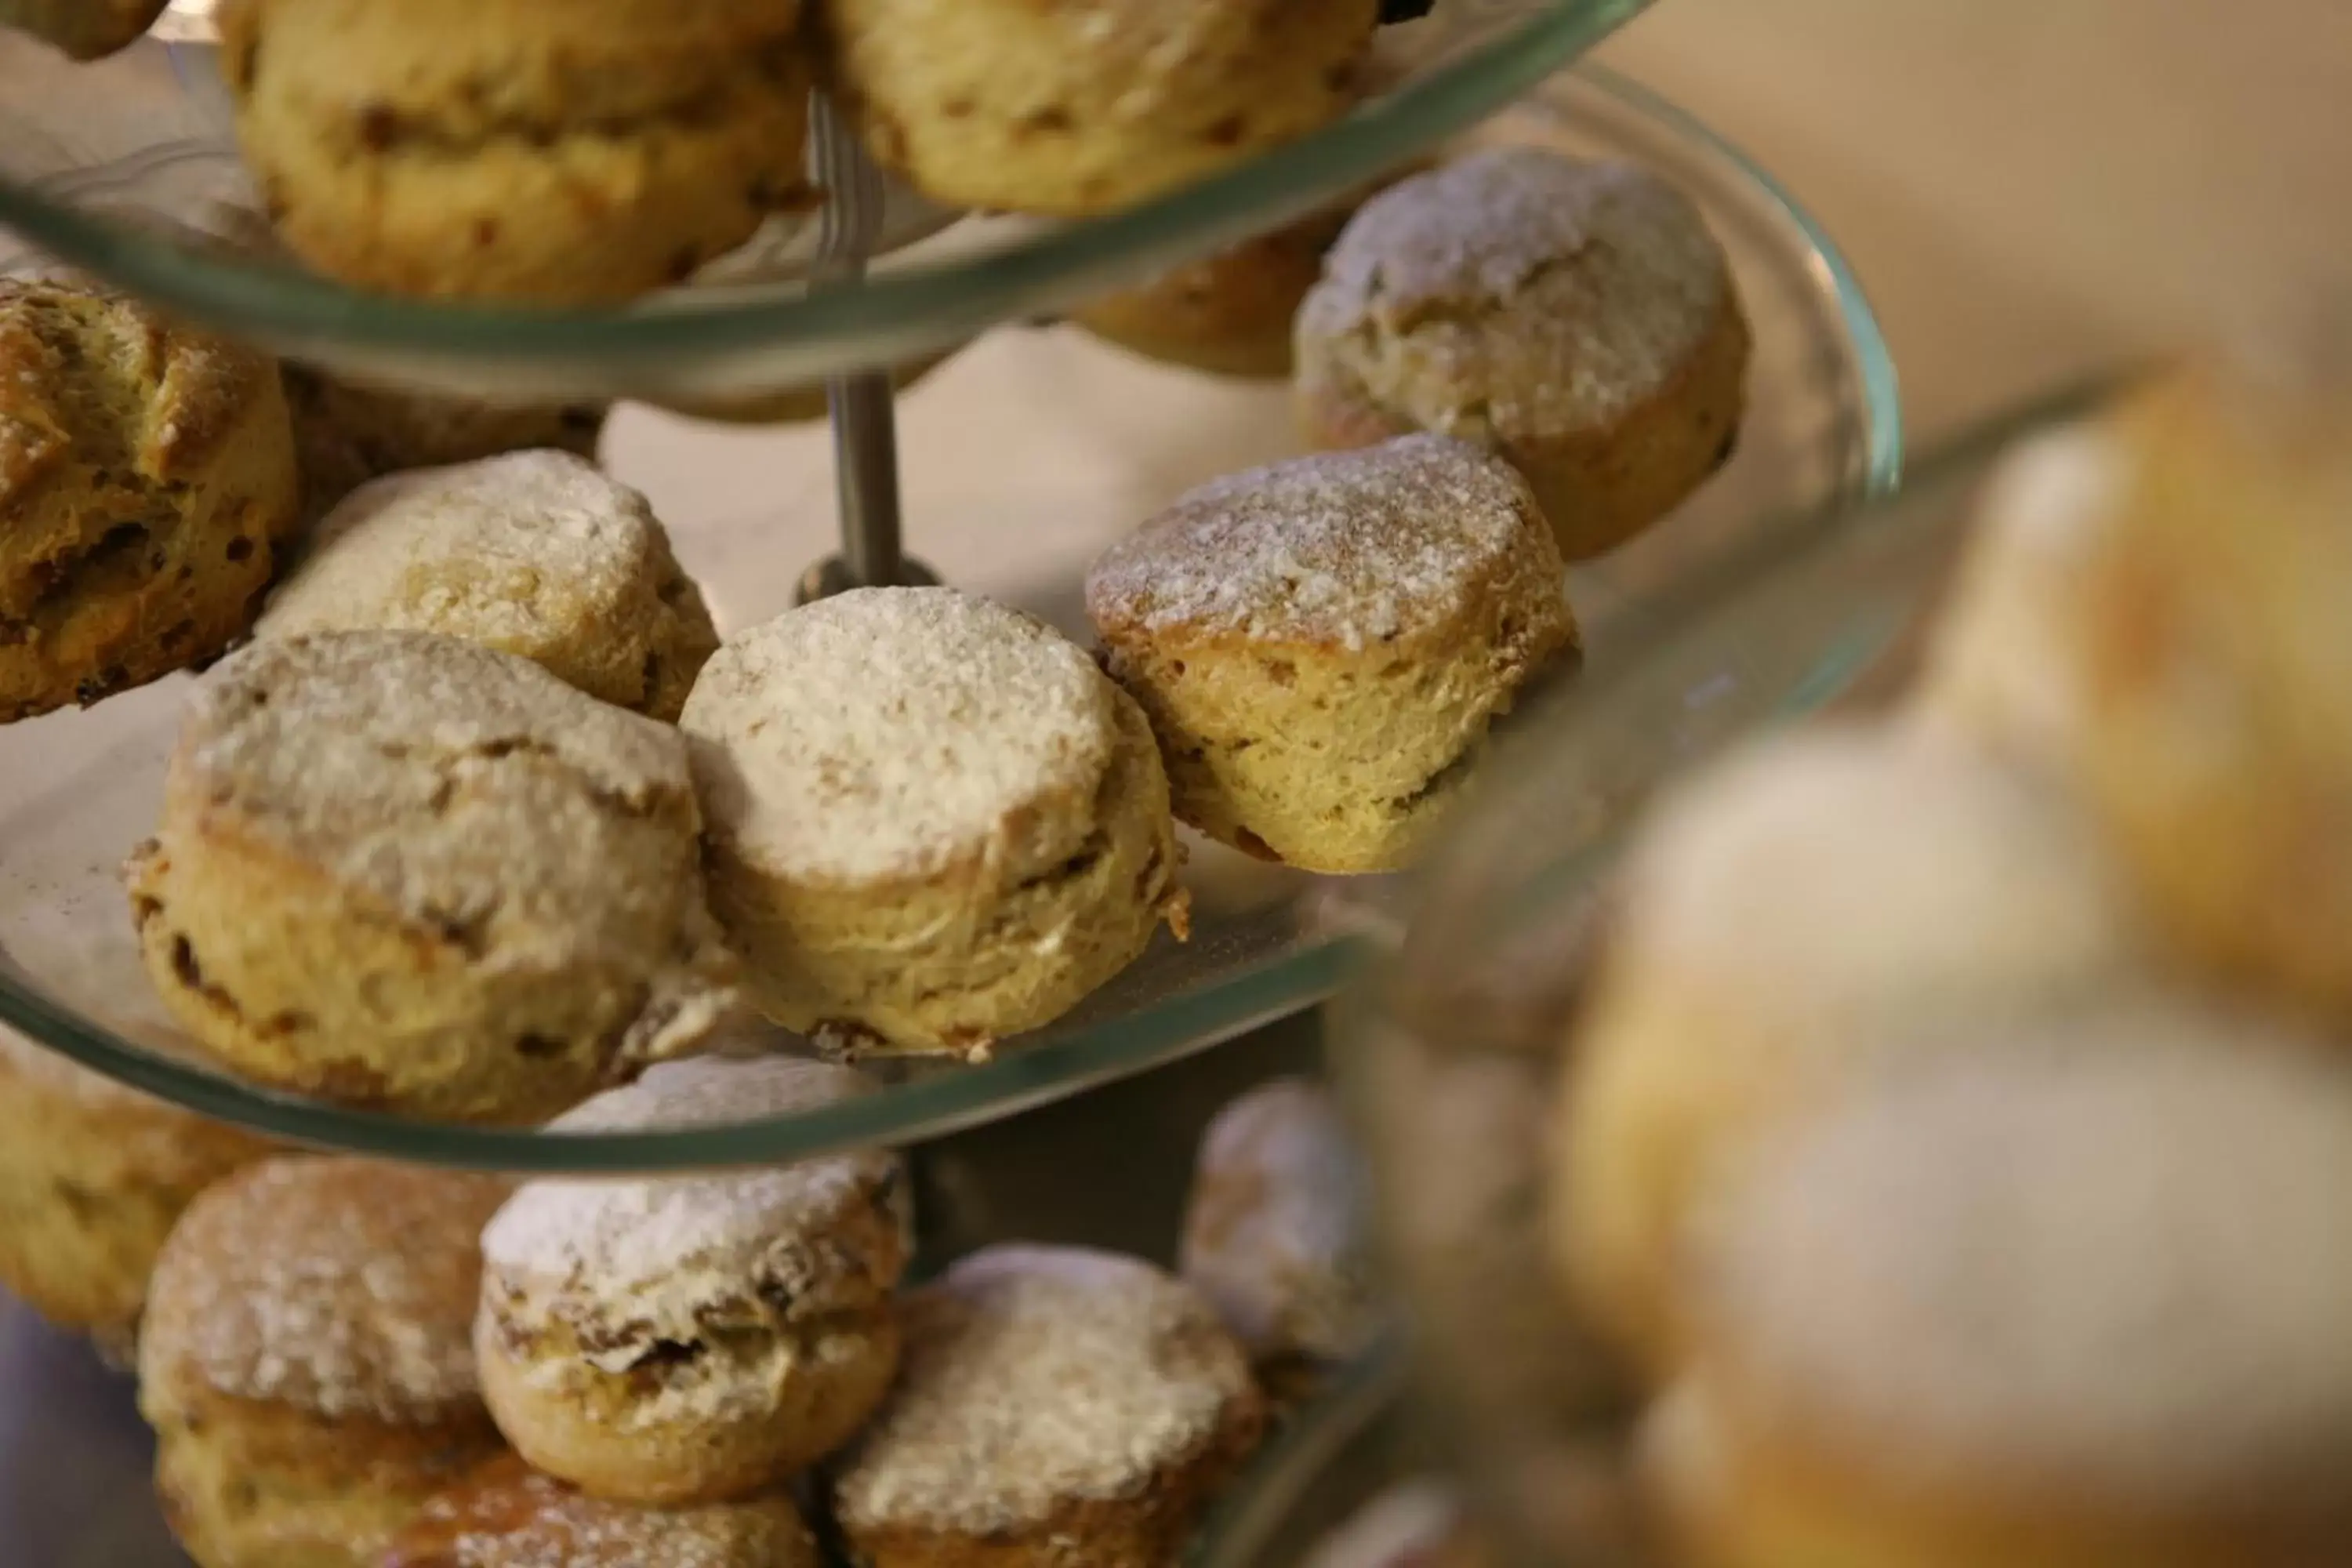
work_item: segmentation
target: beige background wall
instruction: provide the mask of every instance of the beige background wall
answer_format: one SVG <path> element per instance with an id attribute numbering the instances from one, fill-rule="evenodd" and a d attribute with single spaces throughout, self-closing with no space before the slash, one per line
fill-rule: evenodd
<path id="1" fill-rule="evenodd" d="M 2224 324 L 2252 305 L 2325 279 L 2352 286 L 2352 4 L 2345 0 L 1664 0 L 1606 47 L 1603 58 L 1680 100 L 1754 152 L 1815 208 L 1849 249 L 1887 321 L 1921 435 L 2057 376 Z"/>

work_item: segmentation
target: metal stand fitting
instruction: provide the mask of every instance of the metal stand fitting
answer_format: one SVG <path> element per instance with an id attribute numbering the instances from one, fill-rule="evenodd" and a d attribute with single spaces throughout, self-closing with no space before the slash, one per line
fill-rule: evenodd
<path id="1" fill-rule="evenodd" d="M 842 552 L 804 572 L 796 596 L 802 605 L 853 587 L 935 584 L 936 576 L 903 554 L 893 383 L 887 371 L 869 371 L 829 378 L 826 386 L 834 449 Z M 825 193 L 818 254 L 812 276 L 813 291 L 860 278 L 880 226 L 885 205 L 880 175 L 828 98 L 819 94 L 812 102 L 812 142 L 816 170 Z"/>

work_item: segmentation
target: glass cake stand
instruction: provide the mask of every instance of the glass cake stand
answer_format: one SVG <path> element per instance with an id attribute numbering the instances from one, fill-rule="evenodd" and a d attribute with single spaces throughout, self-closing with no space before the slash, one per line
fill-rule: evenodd
<path id="1" fill-rule="evenodd" d="M 319 365 L 476 395 L 570 401 L 628 395 L 659 401 L 754 395 L 855 369 L 898 363 L 965 341 L 999 322 L 1045 314 L 1303 214 L 1515 100 L 1647 5 L 1648 0 L 1441 0 L 1425 18 L 1384 30 L 1378 60 L 1387 90 L 1344 121 L 1220 175 L 1109 216 L 1076 223 L 946 211 L 892 184 L 881 187 L 858 248 L 865 276 L 845 279 L 827 267 L 822 223 L 813 216 L 782 218 L 681 288 L 618 308 L 562 311 L 412 300 L 360 292 L 303 270 L 276 250 L 236 152 L 205 1 L 182 0 L 149 39 L 101 63 L 72 68 L 31 41 L 0 31 L 0 226 L 37 250 L 263 348 Z M 11 265 L 0 237 L 0 273 Z"/>
<path id="2" fill-rule="evenodd" d="M 786 1119 L 649 1132 L 560 1135 L 420 1121 L 291 1098 L 213 1073 L 193 1058 L 141 974 L 117 867 L 150 830 L 187 679 L 183 676 L 77 710 L 0 727 L 0 1020 L 101 1072 L 214 1117 L 298 1142 L 427 1162 L 523 1171 L 656 1169 L 779 1161 L 856 1143 L 913 1142 L 1013 1113 L 1223 1041 L 1323 999 L 1349 970 L 1352 931 L 1384 916 L 1397 891 L 1388 880 L 1330 882 L 1270 869 L 1196 842 L 1194 939 L 1161 942 L 1076 1014 L 975 1065 L 878 1064 L 894 1080 L 886 1093 Z M 1572 573 L 1570 592 L 1587 632 L 1588 679 L 1606 677 L 1652 603 L 1713 561 L 1772 549 L 1797 515 L 1890 488 L 1901 465 L 1900 414 L 1893 368 L 1870 308 L 1832 241 L 1771 177 L 1685 112 L 1618 76 L 1589 67 L 1552 78 L 1467 136 L 1638 159 L 1691 195 L 1727 248 L 1755 335 L 1748 415 L 1736 458 L 1679 511 L 1624 551 Z M 913 542 L 947 581 L 1029 607 L 1083 637 L 1077 584 L 1090 557 L 1191 485 L 1291 450 L 1286 393 L 1278 386 L 1210 378 L 1138 361 L 1066 329 L 992 331 L 905 397 L 897 484 Z M 517 342 L 597 343 L 598 387 L 637 385 L 636 367 L 687 362 L 667 345 L 638 358 L 614 345 L 709 340 L 661 315 L 507 321 L 523 339 L 467 335 L 435 307 L 368 300 L 240 258 L 212 257 L 112 216 L 15 186 L 0 218 L 115 278 L 202 311 L 213 288 L 252 306 L 236 329 L 327 353 L 415 331 L 450 374 L 533 353 Z M 759 463 L 756 480 L 665 511 L 683 563 L 708 588 L 723 631 L 784 609 L 834 525 L 834 449 L 818 427 L 788 436 L 708 433 L 714 474 Z M 1474 52 L 1375 113 L 1368 124 L 1417 126 L 1410 134 L 1349 128 L 1234 174 L 1215 189 L 1265 198 L 1245 209 L 1254 225 L 1324 184 L 1307 166 L 1368 136 L 1381 151 L 1349 170 L 1376 167 L 1406 142 L 1489 105 L 1478 86 L 1517 78 L 1528 56 Z M 1083 227 L 911 281 L 902 297 L 866 284 L 852 314 L 1011 276 L 1106 277 L 1069 258 L 1109 247 L 1132 262 L 1171 253 Z M 810 302 L 696 292 L 679 310 L 715 312 L 741 341 L 786 344 L 754 323 L 824 320 L 824 342 L 866 344 Z M 1582 34 L 1607 7 L 1502 5 L 1467 10 L 1511 17 L 1523 50 Z M 1155 212 L 1169 226 L 1205 214 L 1206 187 L 1110 223 L 1115 237 Z M 607 439 L 607 457 L 625 478 L 640 413 L 626 409 Z M 1189 229 L 1192 241 L 1234 232 L 1220 219 Z M 1041 301 L 1022 285 L 988 309 Z M 24 145 L 0 132 L 0 167 Z M 0 119 L 24 110 L 2 89 Z"/>

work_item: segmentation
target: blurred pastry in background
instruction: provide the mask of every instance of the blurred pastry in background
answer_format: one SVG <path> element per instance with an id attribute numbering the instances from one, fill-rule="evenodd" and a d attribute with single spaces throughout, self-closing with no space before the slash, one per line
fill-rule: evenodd
<path id="1" fill-rule="evenodd" d="M 1687 1225 L 1735 1179 L 1748 1144 L 1780 1121 L 1840 1091 L 1951 1017 L 2021 1012 L 2130 975 L 2137 957 L 2128 918 L 2095 837 L 2063 799 L 1979 752 L 1933 734 L 1825 725 L 1759 742 L 1677 788 L 1648 821 L 1623 865 L 1618 900 L 1571 1041 L 1558 1115 L 1551 1219 L 1556 1263 L 1596 1322 L 1657 1370 L 1679 1358 L 1684 1303 L 1677 1271 Z"/>
<path id="2" fill-rule="evenodd" d="M 1493 1568 L 1493 1561 L 1475 1535 L 1462 1499 L 1444 1482 L 1424 1478 L 1394 1484 L 1380 1493 L 1318 1542 L 1304 1568 Z"/>
<path id="3" fill-rule="evenodd" d="M 1468 781 L 1495 720 L 1538 679 L 1571 661 L 1579 644 L 1557 548 L 1528 488 L 1507 464 L 1460 440 L 1417 435 L 1360 451 L 1318 455 L 1223 478 L 1192 490 L 1103 555 L 1087 573 L 1087 604 L 1110 672 L 1143 706 L 1167 760 L 1176 815 L 1204 834 L 1252 853 L 1314 871 L 1360 874 L 1403 866 Z"/>
<path id="4" fill-rule="evenodd" d="M 2144 997 L 1967 1038 L 1899 1066 L 1778 1137 L 1695 1236 L 1690 1361 L 1647 1432 L 1648 1471 L 1696 1568 L 1811 1568 L 1829 1563 L 1917 1568 L 2316 1568 L 2352 1560 L 2352 1242 L 2340 1195 L 2352 1186 L 2352 1087 L 2336 1058 L 2255 1017 Z"/>
<path id="5" fill-rule="evenodd" d="M 1269 1393 L 1281 1400 L 1312 1390 L 1332 1368 L 1368 1349 L 1387 1317 L 1372 1273 L 1365 1176 L 1339 1110 L 1328 1089 L 1304 1079 L 1284 1078 L 1260 1086 L 1228 1104 L 1213 1121 L 1201 1143 L 1181 1237 L 1179 1273 L 1211 1303 L 1249 1354 Z"/>
<path id="6" fill-rule="evenodd" d="M 1377 0 L 1199 0 L 1174 7 L 1151 0 L 1118 0 L 1095 7 L 1042 6 L 1013 0 L 814 0 L 829 88 L 839 95 L 877 163 L 944 205 L 1078 217 L 1131 205 L 1309 132 L 1352 109 L 1377 20 Z"/>
<path id="7" fill-rule="evenodd" d="M 18 30 L 47 42 L 75 59 L 89 60 L 117 52 L 143 37 L 167 7 L 171 0 L 0 0 L 0 29 Z"/>
<path id="8" fill-rule="evenodd" d="M 281 542 L 298 522 L 298 481 L 289 421 L 275 363 L 265 357 L 168 323 L 142 305 L 68 283 L 0 281 L 0 723 L 98 700 L 215 657 L 248 628 Z"/>
<path id="9" fill-rule="evenodd" d="M 2323 363 L 2310 370 L 2216 367 L 2173 375 L 2126 404 L 2105 427 L 2128 468 L 2128 483 L 2075 597 L 2084 698 L 2070 766 L 2141 894 L 2150 925 L 2179 956 L 2211 978 L 2352 1023 L 2352 373 Z"/>
<path id="10" fill-rule="evenodd" d="M 199 1196 L 173 1233 L 157 1265 L 140 1346 L 140 1408 L 157 1436 L 157 1486 L 173 1534 L 202 1568 L 377 1568 L 380 1553 L 431 1497 L 502 1447 L 479 1394 L 469 1331 L 480 1274 L 478 1234 L 508 1189 L 500 1180 L 345 1158 L 286 1156 L 254 1164 Z"/>
<path id="11" fill-rule="evenodd" d="M 594 0 L 551 10 L 530 0 L 440 0 L 383 7 L 362 0 L 222 0 L 219 56 L 244 155 L 280 238 L 312 268 L 362 289 L 401 295 L 574 306 L 625 300 L 687 280 L 700 266 L 748 241 L 768 216 L 803 202 L 810 75 L 797 0 L 712 0 L 685 7 Z"/>
<path id="12" fill-rule="evenodd" d="M 263 1140 L 128 1089 L 0 1025 L 0 1284 L 57 1326 L 89 1334 L 107 1358 L 129 1365 L 149 1280 L 158 1253 L 181 1213 L 205 1187 L 271 1152 Z"/>
<path id="13" fill-rule="evenodd" d="M 2041 436 L 2004 457 L 1975 510 L 1972 531 L 1948 601 L 1937 616 L 1912 701 L 1915 717 L 1992 748 L 2021 765 L 2054 772 L 2064 770 L 2084 713 L 2084 596 L 2089 573 L 2127 489 L 2129 458 L 2111 431 L 2090 424 Z"/>
<path id="14" fill-rule="evenodd" d="M 938 1568 L 938 1564 L 985 1563 L 992 1568 L 1163 1568 L 1176 1558 L 1219 1490 L 1237 1474 L 1258 1441 L 1265 1415 L 1244 1353 L 1191 1288 L 1141 1260 L 1078 1248 L 1001 1245 L 970 1255 L 901 1301 L 907 1363 L 888 1402 L 831 1475 L 832 1512 L 852 1557 L 871 1568 Z"/>
<path id="15" fill-rule="evenodd" d="M 1298 310 L 1296 331 L 1297 395 L 1306 437 L 1319 447 L 1358 447 L 1416 429 L 1441 432 L 1499 452 L 1528 478 L 1570 561 L 1605 552 L 1661 519 L 1730 458 L 1744 407 L 1749 335 L 1726 257 L 1692 201 L 1654 175 L 1628 163 L 1585 163 L 1544 150 L 1517 147 L 1477 152 L 1399 183 L 1367 202 L 1327 255 L 1322 278 Z"/>
<path id="16" fill-rule="evenodd" d="M 593 700 L 520 658 L 431 633 L 369 630 L 264 637 L 219 665 L 196 687 L 166 773 L 158 836 L 132 852 L 127 887 L 146 970 L 174 1019 L 222 1063 L 261 1082 L 345 1104 L 459 1120 L 513 1122 L 542 1118 L 704 1039 L 736 1006 L 738 969 L 703 899 L 699 813 L 683 739 L 672 728 Z"/>
<path id="17" fill-rule="evenodd" d="M 365 481 L 394 472 L 461 464 L 510 451 L 553 448 L 593 459 L 609 408 L 600 405 L 514 406 L 364 384 L 290 363 L 280 367 L 302 476 L 305 517 L 317 519 Z"/>
<path id="18" fill-rule="evenodd" d="M 1050 1023 L 1138 957 L 1162 923 L 1187 930 L 1166 777 L 1144 715 L 1081 649 L 1032 617 L 950 588 L 856 589 L 797 608 L 730 638 L 699 675 L 682 717 L 709 819 L 713 904 L 748 964 L 754 1000 L 773 1021 L 840 1049 L 984 1055 L 995 1039 Z"/>
<path id="19" fill-rule="evenodd" d="M 265 638 L 322 631 L 394 629 L 440 633 L 528 658 L 591 697 L 674 722 L 695 677 L 719 641 L 699 590 L 678 565 L 667 533 L 644 496 L 566 451 L 513 452 L 447 468 L 394 473 L 365 483 L 331 510 L 271 595 L 255 632 Z"/>

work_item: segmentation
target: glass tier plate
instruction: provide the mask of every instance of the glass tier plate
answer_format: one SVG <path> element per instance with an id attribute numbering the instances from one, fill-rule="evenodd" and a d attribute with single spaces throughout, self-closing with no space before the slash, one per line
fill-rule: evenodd
<path id="1" fill-rule="evenodd" d="M 215 1116 L 299 1141 L 435 1162 L 526 1170 L 666 1168 L 787 1159 L 859 1142 L 907 1142 L 1003 1116 L 1226 1039 L 1324 998 L 1347 972 L 1353 925 L 1391 894 L 1385 881 L 1322 882 L 1194 844 L 1195 932 L 1189 945 L 1164 940 L 1075 1015 L 973 1065 L 876 1064 L 896 1080 L 885 1094 L 781 1121 L 634 1134 L 563 1135 L 413 1121 L 274 1095 L 208 1071 L 190 1058 L 140 973 L 117 866 L 151 829 L 186 679 L 181 677 L 78 710 L 0 728 L 0 1019 L 120 1079 Z M 1475 134 L 1638 158 L 1692 194 L 1727 247 L 1755 337 L 1749 413 L 1735 459 L 1675 515 L 1614 557 L 1574 572 L 1570 592 L 1586 628 L 1589 674 L 1609 671 L 1648 606 L 1708 563 L 1770 539 L 1787 517 L 1891 486 L 1900 461 L 1899 414 L 1892 368 L 1873 315 L 1831 242 L 1769 177 L 1683 112 L 1620 78 L 1590 68 L 1556 79 Z M 1064 328 L 992 332 L 907 395 L 900 414 L 908 544 L 948 581 L 1033 609 L 1083 637 L 1078 584 L 1091 557 L 1186 487 L 1289 450 L 1287 393 L 1278 385 L 1216 380 L 1139 361 Z M 654 493 L 687 566 L 706 585 L 723 629 L 753 624 L 789 605 L 798 574 L 830 547 L 833 489 L 827 434 L 816 427 L 782 435 L 675 425 L 663 432 L 671 479 Z M 660 416 L 632 408 L 607 432 L 606 460 L 630 479 Z"/>
<path id="2" fill-rule="evenodd" d="M 109 60 L 78 67 L 27 39 L 0 30 L 0 228 L 16 232 L 17 247 L 0 235 L 0 273 L 42 264 L 41 252 L 278 353 L 345 371 L 464 393 L 576 401 L 608 395 L 673 401 L 759 395 L 849 369 L 899 363 L 965 340 L 999 322 L 1046 314 L 1299 215 L 1483 118 L 1531 88 L 1643 8 L 1648 0 L 1442 0 L 1428 16 L 1382 32 L 1381 74 L 1394 86 L 1343 121 L 1221 175 L 1109 216 L 1075 224 L 944 211 L 899 188 L 889 191 L 866 278 L 811 289 L 818 225 L 813 216 L 779 220 L 682 288 L 608 310 L 566 312 L 411 300 L 354 291 L 280 259 L 239 160 L 203 5 L 184 0 L 152 37 Z"/>
<path id="3" fill-rule="evenodd" d="M 2082 414 L 2095 388 L 2009 416 L 1916 465 L 1898 498 L 1877 508 L 1826 513 L 1765 547 L 1750 545 L 1684 584 L 1607 669 L 1597 668 L 1494 768 L 1475 812 L 1454 821 L 1423 871 L 1411 925 L 1333 1010 L 1334 1052 L 1373 1168 L 1386 1258 L 1415 1326 L 1416 1381 L 1496 1525 L 1515 1545 L 1512 1563 L 1665 1565 L 1610 1531 L 1632 1509 L 1561 1507 L 1564 1499 L 1627 1499 L 1625 1474 L 1637 1412 L 1622 1374 L 1543 1269 L 1547 1131 L 1591 920 L 1627 832 L 1659 786 L 1769 727 L 1827 708 L 1880 706 L 1904 689 L 1987 473 L 2016 440 Z"/>

